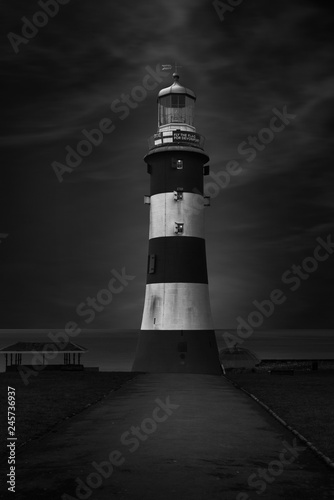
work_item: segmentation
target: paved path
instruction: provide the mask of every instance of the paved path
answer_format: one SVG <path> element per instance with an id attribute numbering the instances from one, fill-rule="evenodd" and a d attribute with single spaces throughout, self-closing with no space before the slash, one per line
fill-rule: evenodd
<path id="1" fill-rule="evenodd" d="M 17 493 L 10 496 L 16 500 L 26 499 L 69 500 L 74 498 L 103 500 L 122 499 L 147 500 L 204 500 L 290 499 L 317 500 L 334 498 L 332 472 L 308 450 L 304 449 L 294 436 L 286 430 L 251 399 L 233 386 L 223 377 L 204 375 L 170 374 L 148 374 L 138 376 L 101 402 L 59 426 L 53 433 L 26 446 L 18 456 Z M 259 476 L 259 469 L 263 469 L 264 478 Z"/>

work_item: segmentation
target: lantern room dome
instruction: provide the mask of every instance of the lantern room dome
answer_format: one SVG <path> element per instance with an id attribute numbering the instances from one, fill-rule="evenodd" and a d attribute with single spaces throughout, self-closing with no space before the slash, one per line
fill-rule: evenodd
<path id="1" fill-rule="evenodd" d="M 194 92 L 188 88 L 185 87 L 179 84 L 179 75 L 176 73 L 173 74 L 174 81 L 172 85 L 161 90 L 160 91 L 158 95 L 158 99 L 161 97 L 171 94 L 183 94 L 188 96 L 196 100 L 196 96 Z"/>

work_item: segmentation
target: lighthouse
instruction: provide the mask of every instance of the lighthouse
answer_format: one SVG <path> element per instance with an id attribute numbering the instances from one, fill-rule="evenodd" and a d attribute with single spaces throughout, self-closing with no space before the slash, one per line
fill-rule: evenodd
<path id="1" fill-rule="evenodd" d="M 197 133 L 194 124 L 194 116 L 196 96 L 193 91 L 180 84 L 178 74 L 174 72 L 172 85 L 161 90 L 158 95 L 158 130 L 149 140 L 149 150 L 144 159 L 150 179 L 150 194 L 144 197 L 144 201 L 150 208 L 149 237 L 145 299 L 142 321 L 133 370 L 155 373 L 199 373 L 222 375 L 212 318 L 209 295 L 204 228 L 204 214 L 209 203 L 209 197 L 204 196 L 204 176 L 209 174 L 208 157 L 204 150 L 204 137 Z"/>

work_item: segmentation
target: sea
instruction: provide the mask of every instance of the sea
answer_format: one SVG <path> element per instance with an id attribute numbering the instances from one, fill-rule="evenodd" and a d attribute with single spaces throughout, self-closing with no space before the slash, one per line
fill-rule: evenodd
<path id="1" fill-rule="evenodd" d="M 315 359 L 334 360 L 334 330 L 315 329 L 271 330 L 254 331 L 247 339 L 238 338 L 236 330 L 231 329 L 216 330 L 217 345 L 220 350 L 230 346 L 237 340 L 239 346 L 249 349 L 261 360 Z M 71 341 L 87 349 L 82 358 L 83 364 L 87 367 L 99 367 L 100 371 L 130 371 L 133 363 L 140 330 L 131 330 L 111 329 L 109 330 L 82 330 L 77 336 L 72 336 Z M 49 332 L 60 335 L 61 330 L 54 329 L 32 330 L 9 330 L 1 329 L 0 334 L 0 350 L 17 342 L 50 342 Z M 0 351 L 0 372 L 5 371 L 5 357 Z M 31 358 L 28 354 L 23 356 L 22 362 L 28 364 Z"/>

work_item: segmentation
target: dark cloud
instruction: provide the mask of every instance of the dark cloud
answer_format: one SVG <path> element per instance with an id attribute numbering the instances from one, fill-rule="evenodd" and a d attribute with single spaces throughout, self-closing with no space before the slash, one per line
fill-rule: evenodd
<path id="1" fill-rule="evenodd" d="M 212 172 L 221 172 L 230 159 L 238 159 L 243 170 L 212 199 L 212 206 L 206 210 L 207 251 L 212 307 L 217 328 L 234 327 L 237 315 L 247 316 L 255 299 L 262 300 L 276 287 L 282 287 L 281 274 L 313 253 L 317 237 L 334 233 L 332 152 L 333 112 L 333 16 L 323 2 L 243 2 L 221 22 L 211 2 L 183 1 L 133 3 L 128 0 L 115 5 L 108 1 L 93 2 L 70 0 L 44 28 L 15 54 L 6 36 L 9 31 L 21 34 L 23 15 L 30 19 L 39 8 L 36 2 L 6 2 L 6 15 L 3 21 L 2 81 L 6 83 L 1 142 L 5 154 L 2 166 L 2 213 L 0 231 L 10 235 L 0 246 L 0 263 L 2 270 L 2 327 L 7 328 L 58 328 L 76 317 L 76 305 L 106 286 L 112 269 L 120 270 L 124 267 L 135 278 L 94 321 L 93 328 L 136 328 L 140 326 L 144 295 L 148 233 L 148 211 L 143 202 L 149 183 L 143 158 L 147 150 L 147 138 L 156 132 L 156 92 L 172 80 L 169 74 L 123 121 L 110 107 L 112 102 L 141 84 L 149 66 L 178 61 L 183 82 L 197 92 L 196 129 L 206 137 Z M 263 327 L 332 327 L 333 256 L 316 270 L 286 302 Z M 66 146 L 75 148 L 83 137 L 82 130 L 96 128 L 104 117 L 112 120 L 116 128 L 59 184 L 51 165 L 53 161 L 65 162 Z M 284 106 L 297 117 L 249 162 L 238 151 L 239 144 L 269 125 L 275 108 L 281 111 Z"/>

